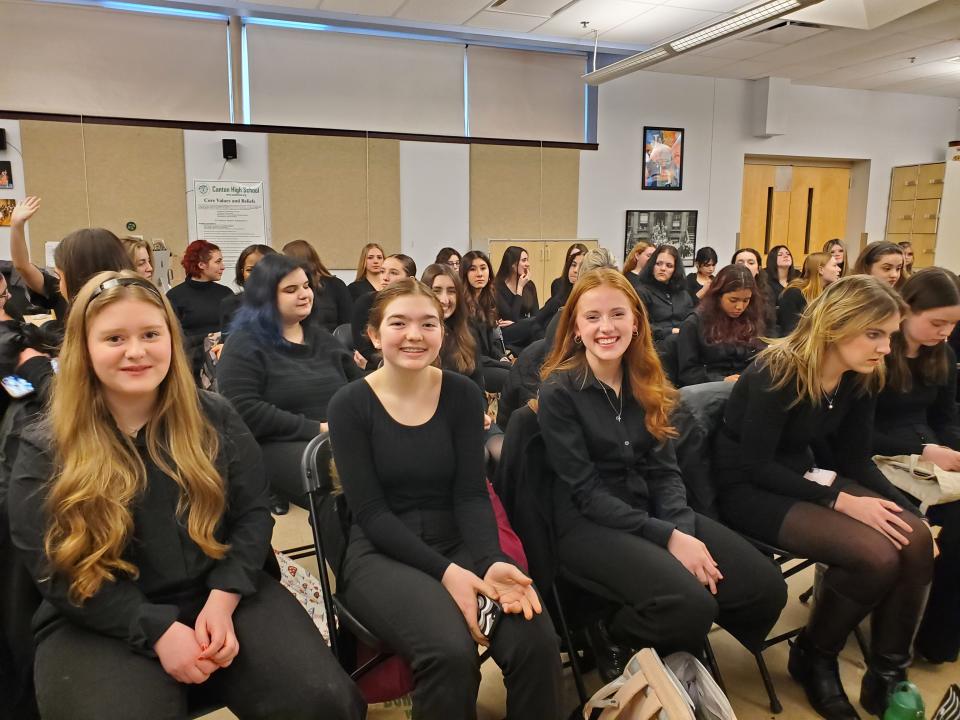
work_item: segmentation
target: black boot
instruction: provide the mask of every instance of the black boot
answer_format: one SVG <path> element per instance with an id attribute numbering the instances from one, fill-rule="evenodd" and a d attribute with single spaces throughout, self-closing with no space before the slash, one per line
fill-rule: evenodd
<path id="1" fill-rule="evenodd" d="M 586 626 L 586 635 L 596 660 L 597 668 L 599 674 L 605 683 L 612 681 L 624 673 L 626 665 L 635 652 L 629 646 L 616 642 L 611 636 L 606 623 L 602 619 Z"/>
<path id="2" fill-rule="evenodd" d="M 890 695 L 897 683 L 907 679 L 907 670 L 912 659 L 911 650 L 929 592 L 930 584 L 917 586 L 896 586 L 873 612 L 871 619 L 871 648 L 867 671 L 862 680 L 860 702 L 865 710 L 875 716 L 882 716 L 887 707 Z"/>
<path id="3" fill-rule="evenodd" d="M 819 715 L 827 720 L 858 720 L 859 716 L 844 691 L 839 673 L 838 654 L 845 644 L 849 634 L 869 612 L 869 608 L 839 593 L 824 582 L 819 590 L 809 623 L 791 647 L 788 666 L 791 676 L 802 685 L 812 707 Z"/>
<path id="4" fill-rule="evenodd" d="M 269 508 L 272 514 L 279 516 L 286 515 L 289 511 L 289 501 L 271 490 L 269 497 Z"/>

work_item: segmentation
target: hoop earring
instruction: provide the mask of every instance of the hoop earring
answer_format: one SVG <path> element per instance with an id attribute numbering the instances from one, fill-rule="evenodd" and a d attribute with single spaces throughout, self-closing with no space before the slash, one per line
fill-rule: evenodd
<path id="1" fill-rule="evenodd" d="M 575 344 L 582 344 L 582 340 L 581 336 L 575 334 L 574 339 Z"/>
<path id="2" fill-rule="evenodd" d="M 639 331 L 638 329 L 634 329 L 632 336 L 635 338 L 639 337 Z"/>

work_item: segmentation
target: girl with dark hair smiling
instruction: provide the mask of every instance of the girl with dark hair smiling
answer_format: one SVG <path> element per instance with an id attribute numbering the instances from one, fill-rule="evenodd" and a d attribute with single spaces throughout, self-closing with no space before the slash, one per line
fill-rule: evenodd
<path id="1" fill-rule="evenodd" d="M 764 346 L 759 338 L 764 332 L 764 298 L 759 294 L 755 279 L 750 271 L 742 265 L 728 265 L 720 271 L 694 313 L 684 321 L 678 338 L 679 372 L 679 385 L 689 385 L 717 381 L 735 382 L 741 373 Z"/>
<path id="2" fill-rule="evenodd" d="M 259 262 L 245 283 L 244 301 L 233 322 L 217 368 L 219 391 L 231 401 L 261 447 L 270 475 L 272 492 L 271 509 L 277 514 L 286 513 L 289 501 L 303 503 L 300 473 L 300 459 L 307 442 L 327 428 L 327 404 L 335 392 L 346 383 L 362 374 L 348 351 L 324 329 L 309 320 L 313 305 L 313 289 L 305 268 L 294 259 L 284 255 L 271 254 Z"/>
<path id="3" fill-rule="evenodd" d="M 957 370 L 956 354 L 946 341 L 960 321 L 960 281 L 952 272 L 938 267 L 916 271 L 899 290 L 908 308 L 902 320 L 899 334 L 893 337 L 891 352 L 886 358 L 887 381 L 877 400 L 872 450 L 879 455 L 916 455 L 944 470 L 960 472 L 960 420 L 956 404 Z M 925 612 L 916 639 L 916 651 L 932 663 L 955 662 L 960 654 L 960 501 L 930 506 L 926 513 L 931 522 L 942 527 L 937 542 L 941 552 L 935 563 L 933 581 Z M 909 655 L 879 657 L 888 672 L 899 672 L 909 661 Z M 914 626 L 907 626 L 903 632 L 911 632 Z"/>

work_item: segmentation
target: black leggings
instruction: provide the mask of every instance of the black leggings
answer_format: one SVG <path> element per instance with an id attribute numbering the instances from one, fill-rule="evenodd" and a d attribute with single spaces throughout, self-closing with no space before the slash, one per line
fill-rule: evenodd
<path id="1" fill-rule="evenodd" d="M 40 641 L 36 654 L 35 677 L 39 707 L 44 720 L 142 720 L 184 718 L 199 705 L 212 701 L 226 706 L 241 719 L 363 720 L 366 706 L 355 685 L 337 663 L 314 624 L 295 598 L 276 581 L 263 575 L 258 593 L 241 601 L 232 618 L 241 650 L 231 665 L 216 671 L 201 685 L 182 685 L 166 673 L 157 659 L 132 652 L 126 642 L 87 630 L 66 622 Z"/>
<path id="2" fill-rule="evenodd" d="M 778 544 L 800 556 L 829 565 L 823 580 L 843 595 L 869 607 L 878 605 L 896 585 L 915 587 L 930 583 L 933 567 L 932 536 L 920 518 L 907 511 L 899 514 L 914 530 L 909 536 L 910 543 L 899 550 L 883 535 L 871 527 L 835 510 L 806 502 L 797 502 L 788 511 L 778 535 Z M 877 497 L 875 493 L 853 483 L 842 487 L 847 494 Z"/>
<path id="3" fill-rule="evenodd" d="M 960 653 L 960 501 L 930 507 L 928 514 L 932 522 L 941 527 L 937 542 L 941 552 L 935 563 L 933 581 L 928 602 L 917 638 L 917 648 L 927 659 L 940 662 L 955 661 Z"/>
<path id="4" fill-rule="evenodd" d="M 307 506 L 300 466 L 303 452 L 309 441 L 291 441 L 289 442 L 265 442 L 260 445 L 265 469 L 270 488 L 272 492 L 301 507 L 306 508 Z"/>

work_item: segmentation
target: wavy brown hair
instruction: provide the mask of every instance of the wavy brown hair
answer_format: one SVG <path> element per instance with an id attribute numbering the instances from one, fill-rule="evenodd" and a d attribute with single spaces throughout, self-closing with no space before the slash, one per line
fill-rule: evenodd
<path id="1" fill-rule="evenodd" d="M 628 305 L 637 321 L 638 334 L 633 337 L 621 360 L 630 391 L 638 404 L 645 410 L 645 428 L 660 442 L 677 435 L 676 430 L 670 423 L 669 416 L 677 402 L 678 393 L 667 379 L 653 344 L 646 309 L 628 280 L 616 269 L 598 268 L 579 278 L 561 312 L 554 345 L 541 370 L 541 379 L 546 380 L 552 373 L 573 370 L 586 374 L 589 368 L 583 345 L 575 341 L 577 309 L 582 294 L 599 287 L 610 287 L 623 293 L 628 301 Z"/>
<path id="2" fill-rule="evenodd" d="M 817 408 L 824 401 L 820 378 L 827 351 L 830 347 L 863 333 L 896 314 L 903 315 L 908 307 L 896 292 L 888 285 L 872 277 L 861 275 L 851 275 L 828 286 L 820 296 L 806 307 L 795 329 L 786 337 L 772 341 L 770 346 L 758 356 L 756 362 L 766 364 L 773 379 L 773 388 L 780 389 L 793 382 L 798 394 L 794 406 L 805 400 Z M 884 364 L 880 363 L 872 373 L 858 375 L 857 382 L 862 393 L 877 393 L 883 386 L 886 374 Z"/>
<path id="3" fill-rule="evenodd" d="M 147 481 L 145 465 L 131 438 L 118 430 L 92 366 L 87 341 L 88 324 L 106 307 L 121 300 L 143 301 L 164 311 L 172 349 L 170 369 L 160 385 L 153 414 L 146 427 L 146 445 L 151 461 L 181 488 L 177 514 L 183 518 L 190 537 L 208 557 L 223 558 L 229 548 L 214 536 L 226 505 L 224 483 L 213 462 L 219 447 L 218 435 L 202 413 L 189 362 L 185 356 L 179 323 L 168 301 L 148 282 L 131 271 L 98 273 L 84 286 L 74 300 L 68 319 L 51 403 L 49 419 L 56 456 L 56 469 L 44 507 L 49 521 L 43 541 L 52 572 L 69 579 L 69 600 L 79 605 L 96 594 L 104 583 L 116 580 L 118 575 L 136 577 L 139 569 L 123 556 L 133 533 L 132 507 L 143 494 Z M 116 277 L 129 282 L 100 291 L 101 284 Z"/>
<path id="4" fill-rule="evenodd" d="M 493 267 L 488 256 L 480 250 L 473 250 L 466 253 L 461 257 L 460 274 L 467 303 L 467 308 L 472 318 L 486 327 L 495 327 L 499 319 L 493 287 L 494 283 Z M 470 285 L 468 277 L 470 268 L 475 260 L 481 260 L 488 266 L 488 283 L 478 291 Z"/>
<path id="5" fill-rule="evenodd" d="M 465 375 L 472 375 L 476 369 L 476 360 L 477 344 L 467 320 L 466 301 L 462 284 L 458 276 L 447 263 L 436 263 L 430 265 L 425 269 L 421 279 L 422 283 L 432 290 L 434 280 L 441 275 L 447 278 L 452 282 L 456 299 L 456 305 L 450 318 L 444 321 L 448 332 L 445 333 L 441 354 L 443 365 Z"/>
<path id="6" fill-rule="evenodd" d="M 292 257 L 308 267 L 312 283 L 316 286 L 322 287 L 324 278 L 332 277 L 332 274 L 323 263 L 315 248 L 307 240 L 298 239 L 290 242 L 283 246 L 282 250 L 283 254 Z"/>
<path id="7" fill-rule="evenodd" d="M 898 290 L 902 288 L 906 279 L 902 269 L 905 265 L 905 256 L 904 249 L 898 244 L 886 241 L 874 241 L 866 245 L 858 256 L 852 272 L 858 274 L 870 275 L 873 266 L 882 260 L 886 255 L 898 255 L 904 264 L 901 268 L 901 274 L 893 287 Z"/>
<path id="8" fill-rule="evenodd" d="M 743 265 L 733 264 L 722 268 L 695 310 L 700 316 L 704 338 L 707 344 L 733 343 L 742 345 L 759 343 L 758 337 L 765 332 L 765 300 L 751 271 Z M 721 307 L 722 295 L 741 290 L 749 290 L 751 294 L 750 301 L 743 313 L 737 318 L 730 317 Z"/>

